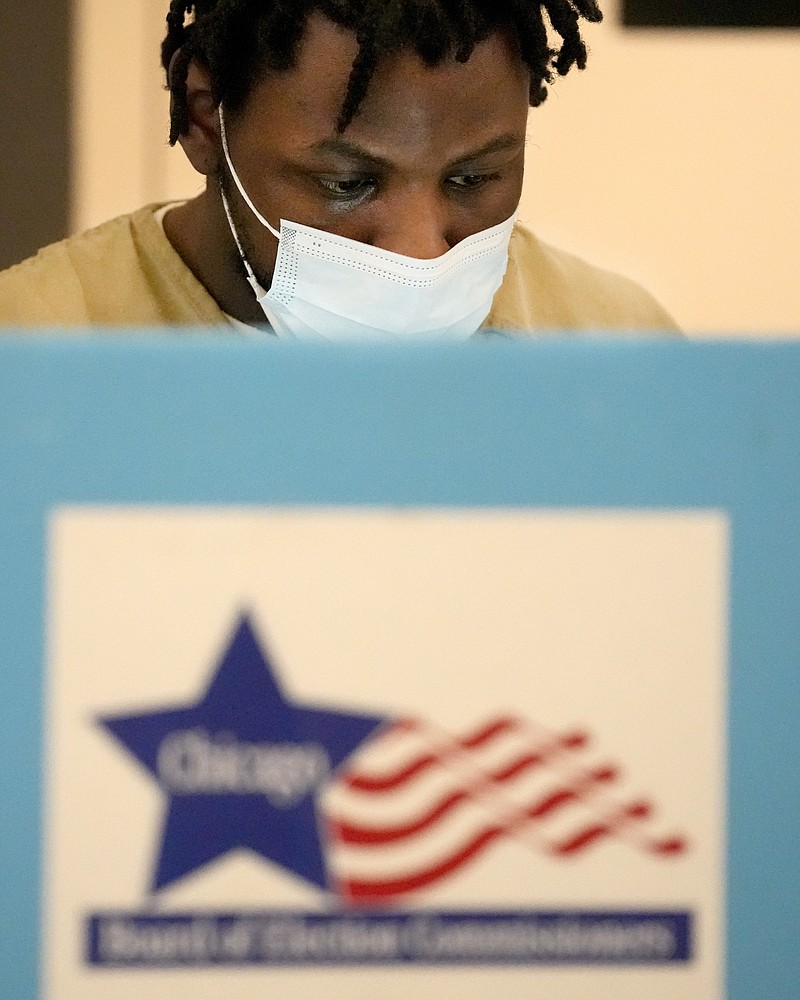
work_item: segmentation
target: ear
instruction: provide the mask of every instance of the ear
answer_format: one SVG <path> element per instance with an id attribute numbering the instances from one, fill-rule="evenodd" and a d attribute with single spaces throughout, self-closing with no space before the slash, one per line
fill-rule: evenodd
<path id="1" fill-rule="evenodd" d="M 187 109 L 188 130 L 179 136 L 179 141 L 189 161 L 198 172 L 207 176 L 214 174 L 218 169 L 221 149 L 219 123 L 217 107 L 213 99 L 210 73 L 197 59 L 193 58 L 189 62 L 186 81 Z M 169 67 L 171 74 L 178 52 Z"/>

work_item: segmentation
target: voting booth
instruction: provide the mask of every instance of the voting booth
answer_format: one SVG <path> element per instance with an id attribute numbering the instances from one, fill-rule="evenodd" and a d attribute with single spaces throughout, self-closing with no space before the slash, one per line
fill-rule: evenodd
<path id="1" fill-rule="evenodd" d="M 797 998 L 800 987 L 799 715 L 800 703 L 800 344 L 494 339 L 463 345 L 325 347 L 248 342 L 205 334 L 117 334 L 102 337 L 10 336 L 0 343 L 0 596 L 2 861 L 0 993 L 15 1000 L 347 998 L 639 1000 Z"/>

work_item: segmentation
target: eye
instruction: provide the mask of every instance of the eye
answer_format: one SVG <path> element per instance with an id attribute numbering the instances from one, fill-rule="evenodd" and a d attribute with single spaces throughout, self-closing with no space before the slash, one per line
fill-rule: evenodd
<path id="1" fill-rule="evenodd" d="M 454 175 L 448 179 L 448 184 L 460 190 L 470 191 L 475 190 L 491 182 L 499 179 L 500 174 L 496 173 L 491 173 L 487 174 L 470 174 Z"/>
<path id="2" fill-rule="evenodd" d="M 376 185 L 375 179 L 370 177 L 333 178 L 328 177 L 317 177 L 318 184 L 333 198 L 340 200 L 358 200 L 372 191 Z"/>

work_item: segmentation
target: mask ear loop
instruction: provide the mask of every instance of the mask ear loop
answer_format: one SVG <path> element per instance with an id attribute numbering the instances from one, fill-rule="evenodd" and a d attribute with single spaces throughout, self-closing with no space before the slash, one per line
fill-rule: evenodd
<path id="1" fill-rule="evenodd" d="M 258 280 L 247 258 L 231 213 L 230 206 L 220 177 L 220 194 L 230 230 L 233 236 L 246 272 L 247 280 L 259 301 L 268 293 Z M 222 106 L 221 103 L 218 109 L 223 149 L 228 168 L 240 193 L 259 221 L 268 228 L 271 233 L 279 239 L 280 235 L 261 215 L 255 207 L 243 187 L 230 158 Z"/>
<path id="2" fill-rule="evenodd" d="M 230 229 L 237 246 L 240 256 L 246 271 L 247 280 L 259 300 L 264 297 L 267 293 L 255 275 L 246 256 L 238 234 L 222 184 L 220 179 L 220 191 L 223 205 Z"/>
<path id="3" fill-rule="evenodd" d="M 231 161 L 228 144 L 222 104 L 220 104 L 218 110 L 221 132 L 222 145 L 227 164 L 234 181 L 241 195 L 259 222 L 263 225 L 278 239 L 280 238 L 280 232 L 274 228 L 258 210 L 245 190 Z"/>

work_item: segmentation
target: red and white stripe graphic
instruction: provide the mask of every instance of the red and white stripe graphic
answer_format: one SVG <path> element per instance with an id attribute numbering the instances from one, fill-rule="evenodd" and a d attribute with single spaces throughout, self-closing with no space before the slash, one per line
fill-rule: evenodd
<path id="1" fill-rule="evenodd" d="M 354 905 L 379 905 L 432 886 L 456 874 L 502 838 L 511 837 L 552 858 L 573 858 L 611 838 L 622 839 L 637 849 L 662 857 L 684 853 L 686 846 L 682 837 L 652 835 L 649 830 L 654 808 L 651 801 L 620 794 L 620 770 L 614 764 L 595 759 L 587 732 L 579 730 L 553 735 L 520 718 L 497 717 L 462 737 L 454 737 L 419 719 L 401 720 L 362 748 L 338 774 L 322 800 L 323 824 L 327 832 L 329 862 L 340 897 Z"/>

